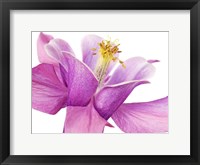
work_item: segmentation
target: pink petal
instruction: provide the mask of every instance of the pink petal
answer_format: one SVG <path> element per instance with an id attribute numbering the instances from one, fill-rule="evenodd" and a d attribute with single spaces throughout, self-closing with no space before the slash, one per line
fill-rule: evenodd
<path id="1" fill-rule="evenodd" d="M 130 103 L 121 105 L 118 109 L 112 116 L 112 118 L 119 128 L 123 131 L 129 133 L 161 133 L 168 132 L 168 97 L 166 97 L 161 99 L 149 102 L 139 103 Z"/>
<path id="2" fill-rule="evenodd" d="M 159 60 L 147 60 L 148 64 L 149 63 L 161 62 Z"/>
<path id="3" fill-rule="evenodd" d="M 41 63 L 45 63 L 54 64 L 56 63 L 52 58 L 48 56 L 44 48 L 46 44 L 48 44 L 50 41 L 51 39 L 52 41 L 53 37 L 49 35 L 47 35 L 41 32 L 38 38 L 37 43 L 37 51 L 39 60 Z"/>
<path id="4" fill-rule="evenodd" d="M 60 57 L 58 56 L 62 56 L 62 52 L 67 52 L 74 56 L 75 56 L 73 51 L 69 44 L 65 41 L 61 39 L 54 39 L 52 40 L 47 44 L 45 46 L 45 49 L 49 57 L 50 56 L 52 58 L 56 57 L 54 56 Z M 50 47 L 51 51 L 52 51 L 54 52 L 49 52 L 48 48 L 46 48 L 46 47 Z"/>
<path id="5" fill-rule="evenodd" d="M 96 35 L 88 35 L 84 37 L 82 41 L 82 50 L 83 58 L 83 62 L 88 65 L 91 69 L 92 70 L 94 70 L 97 62 L 98 56 L 98 54 L 99 48 L 98 43 L 102 42 L 103 38 L 100 37 Z M 95 51 L 91 50 L 94 48 L 97 50 Z M 93 55 L 93 53 L 97 52 L 95 53 L 98 53 L 95 55 Z"/>
<path id="6" fill-rule="evenodd" d="M 155 70 L 155 67 L 150 63 L 155 62 L 157 62 L 157 60 L 149 60 L 149 62 L 143 58 L 141 57 L 134 57 L 125 61 L 124 63 L 126 67 L 127 68 L 125 68 L 120 65 L 119 65 L 110 78 L 107 82 L 107 84 L 117 84 L 125 81 L 138 80 L 150 78 L 154 74 Z"/>
<path id="7" fill-rule="evenodd" d="M 98 85 L 98 81 L 95 76 L 87 65 L 75 58 L 71 52 L 66 52 L 64 51 L 60 53 L 55 47 L 53 44 L 49 44 L 46 46 L 46 50 L 48 54 L 48 55 L 55 59 L 57 62 L 61 64 L 60 67 L 62 77 L 65 79 L 64 82 L 68 87 L 68 98 L 67 105 L 70 106 L 86 106 L 95 92 Z"/>
<path id="8" fill-rule="evenodd" d="M 45 46 L 45 49 L 49 57 L 50 57 L 55 60 L 59 67 L 59 64 L 63 65 L 63 66 L 68 73 L 68 64 L 67 59 L 68 61 L 67 57 L 64 56 L 73 56 L 75 55 L 71 52 L 66 51 L 62 51 L 55 46 L 55 44 L 56 46 L 55 41 L 51 41 L 50 43 Z"/>
<path id="9" fill-rule="evenodd" d="M 45 33 L 40 33 L 37 43 L 38 55 L 39 59 L 41 63 L 57 64 L 57 61 L 54 61 L 56 60 L 51 57 L 53 56 L 49 56 L 47 51 L 46 50 L 46 46 L 48 45 L 50 45 L 54 48 L 55 52 L 53 53 L 61 53 L 63 51 L 69 52 L 74 55 L 74 53 L 72 49 L 69 44 L 65 41 L 61 39 L 54 39 L 52 36 L 48 35 L 43 34 Z"/>
<path id="10" fill-rule="evenodd" d="M 149 81 L 142 80 L 140 81 L 133 81 L 120 84 L 107 86 L 103 88 L 96 94 L 95 99 L 95 107 L 99 113 L 103 118 L 107 120 L 108 118 L 112 116 L 112 115 L 117 109 L 125 100 L 135 87 L 141 84 L 149 83 L 147 82 Z"/>
<path id="11" fill-rule="evenodd" d="M 61 74 L 60 68 L 58 64 L 56 64 L 55 66 L 54 64 L 54 69 L 58 78 L 60 82 L 65 84 L 66 88 L 67 87 L 67 83 L 66 85 Z"/>
<path id="12" fill-rule="evenodd" d="M 65 134 L 66 133 L 102 133 L 104 130 L 105 125 L 107 125 L 107 121 L 101 117 L 95 109 L 93 105 L 92 100 L 86 107 L 76 106 L 69 106 L 67 107 L 67 111 L 64 129 Z"/>
<path id="13" fill-rule="evenodd" d="M 63 52 L 62 55 L 57 56 L 53 56 L 61 63 L 60 68 L 62 76 L 65 80 L 65 81 L 68 86 L 68 98 L 67 105 L 70 106 L 83 106 L 87 105 L 91 98 L 95 92 L 98 85 L 98 81 L 95 76 L 89 68 L 88 66 L 87 66 L 83 63 L 67 52 Z"/>
<path id="14" fill-rule="evenodd" d="M 54 114 L 58 112 L 60 109 L 66 105 L 67 97 L 67 89 L 59 80 L 55 72 L 53 65 L 49 64 L 41 64 L 32 69 L 32 107 L 37 110 L 50 114 Z"/>

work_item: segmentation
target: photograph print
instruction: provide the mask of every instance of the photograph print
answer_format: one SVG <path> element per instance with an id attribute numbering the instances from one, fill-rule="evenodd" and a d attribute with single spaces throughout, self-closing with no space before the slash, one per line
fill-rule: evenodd
<path id="1" fill-rule="evenodd" d="M 52 32 L 39 31 L 31 33 L 32 39 L 32 119 L 32 133 L 130 133 L 149 133 L 153 134 L 168 133 L 169 129 L 168 86 L 168 56 L 169 58 L 168 38 L 169 32 L 163 31 L 100 31 L 62 31 Z"/>

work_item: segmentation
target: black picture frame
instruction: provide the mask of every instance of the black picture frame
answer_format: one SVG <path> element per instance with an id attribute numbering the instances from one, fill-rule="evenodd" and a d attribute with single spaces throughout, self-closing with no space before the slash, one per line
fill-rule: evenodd
<path id="1" fill-rule="evenodd" d="M 199 99 L 200 91 L 199 85 L 200 81 L 200 4 L 199 0 L 124 0 L 94 0 L 96 1 L 88 0 L 49 0 L 0 0 L 0 160 L 1 164 L 56 164 L 134 164 L 167 164 L 176 165 L 174 164 L 200 165 L 200 111 L 199 107 L 200 103 Z M 191 102 L 190 109 L 191 114 L 190 123 L 190 149 L 191 153 L 189 156 L 179 155 L 162 155 L 164 156 L 153 155 L 143 156 L 145 155 L 135 156 L 106 155 L 104 156 L 87 156 L 83 155 L 79 156 L 75 155 L 71 156 L 50 156 L 44 155 L 40 156 L 16 155 L 10 155 L 10 10 L 51 10 L 71 10 L 76 9 L 80 10 L 89 9 L 98 10 L 102 9 L 105 10 L 109 9 L 128 10 L 190 10 L 190 46 L 191 50 L 190 55 L 190 82 L 191 86 L 190 101 Z"/>

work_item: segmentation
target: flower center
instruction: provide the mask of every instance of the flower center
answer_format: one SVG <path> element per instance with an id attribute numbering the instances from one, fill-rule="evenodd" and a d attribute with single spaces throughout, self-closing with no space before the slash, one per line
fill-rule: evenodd
<path id="1" fill-rule="evenodd" d="M 95 73 L 99 81 L 100 87 L 104 81 L 104 79 L 105 77 L 109 66 L 112 61 L 114 62 L 119 61 L 120 64 L 125 68 L 123 61 L 119 60 L 119 59 L 116 55 L 118 54 L 116 53 L 121 53 L 121 51 L 119 51 L 119 45 L 121 44 L 115 44 L 110 42 L 112 41 L 109 40 L 103 40 L 102 42 L 98 43 L 99 47 L 98 56 L 99 54 L 99 56 L 96 67 L 95 68 Z M 92 50 L 95 51 L 97 50 L 93 48 Z M 94 52 L 93 55 L 94 55 L 98 54 Z"/>

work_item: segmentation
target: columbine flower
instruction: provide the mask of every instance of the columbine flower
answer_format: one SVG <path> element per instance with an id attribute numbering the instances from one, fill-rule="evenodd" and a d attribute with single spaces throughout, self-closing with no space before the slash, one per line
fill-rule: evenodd
<path id="1" fill-rule="evenodd" d="M 66 41 L 59 39 L 55 39 L 51 36 L 40 33 L 38 40 L 38 54 L 41 64 L 32 69 L 32 105 L 34 109 L 50 114 L 55 114 L 62 108 L 67 107 L 66 117 L 63 132 L 77 132 L 75 133 L 84 132 L 103 132 L 105 126 L 112 126 L 106 121 L 111 117 L 119 128 L 123 131 L 132 133 L 137 132 L 150 132 L 155 133 L 168 131 L 168 97 L 148 102 L 138 103 L 123 103 L 126 99 L 133 90 L 133 89 L 139 85 L 149 83 L 147 79 L 153 75 L 155 69 L 152 63 L 157 62 L 157 60 L 148 60 L 148 61 L 141 57 L 133 57 L 125 61 L 121 61 L 118 56 L 121 52 L 119 49 L 119 44 L 114 43 L 109 40 L 104 40 L 100 37 L 95 35 L 88 35 L 83 39 L 82 44 L 83 62 L 76 58 L 72 49 Z M 120 64 L 111 75 L 109 74 L 116 63 Z"/>

